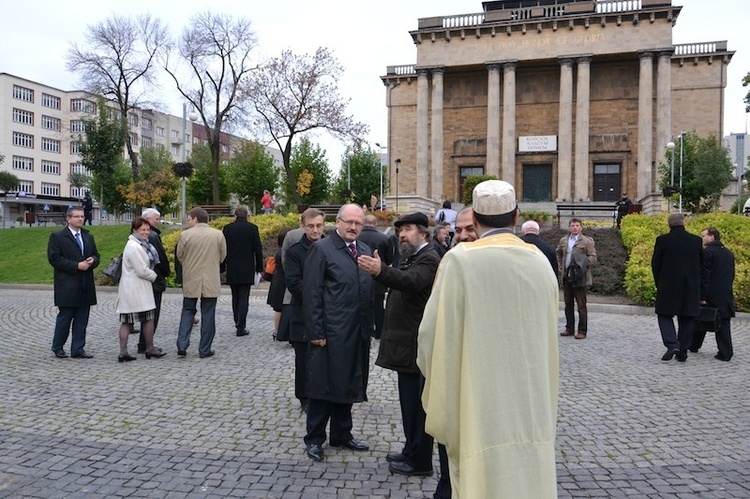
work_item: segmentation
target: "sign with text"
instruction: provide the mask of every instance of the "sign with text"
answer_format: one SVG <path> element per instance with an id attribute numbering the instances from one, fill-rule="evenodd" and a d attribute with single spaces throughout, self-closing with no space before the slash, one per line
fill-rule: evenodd
<path id="1" fill-rule="evenodd" d="M 528 152 L 553 151 L 551 152 L 557 151 L 557 136 L 553 135 L 549 136 L 522 136 L 518 138 L 519 144 L 519 152 Z"/>

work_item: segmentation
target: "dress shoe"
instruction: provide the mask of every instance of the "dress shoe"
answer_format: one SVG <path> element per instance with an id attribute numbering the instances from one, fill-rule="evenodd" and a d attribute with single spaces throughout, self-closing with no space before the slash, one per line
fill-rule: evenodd
<path id="1" fill-rule="evenodd" d="M 81 353 L 76 354 L 72 354 L 71 357 L 74 358 L 90 359 L 93 358 L 93 355 L 88 354 L 84 351 L 79 352 Z"/>
<path id="2" fill-rule="evenodd" d="M 585 339 L 586 337 L 586 333 L 578 332 L 580 333 L 575 334 L 574 338 L 577 339 Z"/>
<path id="3" fill-rule="evenodd" d="M 126 362 L 138 360 L 136 359 L 138 358 L 134 357 L 131 356 L 127 354 L 125 355 L 119 355 L 118 358 L 118 362 L 123 363 L 121 362 Z"/>
<path id="4" fill-rule="evenodd" d="M 164 352 L 160 350 L 156 350 L 155 352 L 145 352 L 146 359 L 156 358 L 160 358 L 166 355 L 166 352 Z"/>
<path id="5" fill-rule="evenodd" d="M 425 477 L 433 475 L 433 469 L 420 470 L 415 468 L 409 464 L 405 462 L 393 462 L 389 465 L 389 469 L 392 473 L 399 474 L 409 476 L 423 476 Z"/>
<path id="6" fill-rule="evenodd" d="M 730 361 L 730 359 L 725 357 L 720 354 L 717 353 L 714 357 L 715 359 L 726 362 Z"/>
<path id="7" fill-rule="evenodd" d="M 212 350 L 204 354 L 199 354 L 199 357 L 202 358 L 206 358 L 211 357 L 215 355 L 215 352 Z"/>
<path id="8" fill-rule="evenodd" d="M 699 348 L 691 348 L 693 347 L 689 348 L 689 351 L 693 353 L 697 353 L 699 352 Z"/>
<path id="9" fill-rule="evenodd" d="M 140 330 L 138 329 L 131 328 L 130 330 L 130 334 L 140 334 Z"/>
<path id="10" fill-rule="evenodd" d="M 185 357 L 187 353 L 186 350 L 178 349 L 177 351 L 177 355 L 183 357 Z"/>
<path id="11" fill-rule="evenodd" d="M 560 336 L 565 337 L 570 336 L 574 336 L 574 333 L 571 331 L 566 330 L 562 332 L 561 331 Z"/>
<path id="12" fill-rule="evenodd" d="M 68 356 L 66 352 L 63 349 L 53 350 L 55 356 L 58 358 L 67 358 Z"/>
<path id="13" fill-rule="evenodd" d="M 405 461 L 406 460 L 406 456 L 402 453 L 397 453 L 393 452 L 395 453 L 388 453 L 386 456 L 386 460 L 390 463 L 400 463 Z"/>
<path id="14" fill-rule="evenodd" d="M 679 350 L 675 349 L 668 349 L 664 355 L 662 356 L 662 360 L 664 361 L 668 361 L 672 359 L 673 357 L 679 353 Z"/>
<path id="15" fill-rule="evenodd" d="M 369 446 L 354 439 L 349 440 L 349 441 L 341 443 L 336 443 L 338 444 L 330 443 L 331 447 L 342 447 L 350 450 L 359 451 L 365 451 L 369 450 Z"/>
<path id="16" fill-rule="evenodd" d="M 147 347 L 144 345 L 138 345 L 138 353 L 141 354 L 145 354 L 146 352 Z M 159 347 L 154 347 L 154 349 L 160 351 L 160 352 L 164 350 L 163 349 Z"/>
<path id="17" fill-rule="evenodd" d="M 236 332 L 236 336 L 240 337 L 249 335 L 249 332 L 245 329 L 238 329 Z"/>
<path id="18" fill-rule="evenodd" d="M 676 356 L 676 360 L 679 362 L 686 362 L 687 358 L 687 354 L 685 353 L 677 353 Z"/>
<path id="19" fill-rule="evenodd" d="M 316 444 L 311 444 L 307 446 L 307 453 L 308 457 L 314 461 L 318 462 L 322 462 L 324 459 L 324 455 L 323 450 L 321 446 Z"/>

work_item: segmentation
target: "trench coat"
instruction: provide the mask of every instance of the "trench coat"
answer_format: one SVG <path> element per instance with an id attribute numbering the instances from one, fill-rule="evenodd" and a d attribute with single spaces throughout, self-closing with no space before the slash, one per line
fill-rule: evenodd
<path id="1" fill-rule="evenodd" d="M 222 232 L 209 226 L 205 223 L 198 223 L 193 227 L 182 232 L 177 243 L 176 255 L 182 266 L 182 274 L 183 296 L 187 298 L 216 298 L 221 294 L 220 266 L 226 257 L 226 242 Z"/>
<path id="2" fill-rule="evenodd" d="M 304 235 L 301 239 L 287 250 L 286 257 L 286 266 L 284 271 L 286 286 L 292 296 L 289 311 L 290 317 L 289 319 L 288 336 L 285 340 L 298 342 L 309 341 L 305 334 L 305 317 L 303 306 L 304 299 L 303 286 L 304 268 L 306 255 L 313 243 Z"/>
<path id="3" fill-rule="evenodd" d="M 701 279 L 701 299 L 706 301 L 708 306 L 717 308 L 722 318 L 727 319 L 735 316 L 736 309 L 733 293 L 733 285 L 735 274 L 735 259 L 733 253 L 729 250 L 719 241 L 712 241 L 705 249 L 703 255 L 703 263 Z"/>
<path id="4" fill-rule="evenodd" d="M 587 257 L 588 261 L 585 272 L 586 276 L 585 280 L 585 284 L 581 285 L 574 284 L 574 287 L 578 287 L 591 286 L 593 282 L 591 270 L 591 265 L 596 264 L 597 258 L 594 239 L 586 236 L 581 233 L 576 243 L 573 247 L 573 255 L 577 254 L 582 255 Z M 568 239 L 570 234 L 561 238 L 556 249 L 556 253 L 558 266 L 557 273 L 559 280 L 565 275 L 565 263 L 567 258 L 568 248 Z"/>
<path id="5" fill-rule="evenodd" d="M 80 248 L 68 227 L 50 235 L 48 243 L 48 260 L 54 269 L 54 304 L 59 307 L 77 307 L 97 304 L 93 270 L 99 265 L 100 257 L 93 237 L 86 229 L 81 229 L 81 235 L 84 246 L 84 252 L 82 256 Z M 89 257 L 94 257 L 94 264 L 86 271 L 78 271 L 77 264 Z"/>
<path id="6" fill-rule="evenodd" d="M 226 264 L 226 284 L 254 284 L 255 272 L 262 273 L 264 261 L 262 244 L 260 239 L 258 227 L 244 218 L 238 218 L 233 222 L 228 224 L 224 227 L 223 232 L 226 242 L 227 253 Z"/>
<path id="7" fill-rule="evenodd" d="M 373 326 L 372 315 L 372 277 L 360 269 L 350 254 L 343 239 L 334 231 L 331 235 L 313 244 L 307 252 L 303 278 L 304 308 L 308 340 L 326 339 L 326 346 L 310 345 L 307 375 L 307 393 L 310 398 L 341 404 L 348 404 L 365 401 L 369 369 L 370 338 Z M 358 255 L 372 255 L 370 248 L 361 242 L 356 242 Z"/>
<path id="8" fill-rule="evenodd" d="M 699 316 L 701 268 L 703 261 L 702 241 L 700 237 L 689 233 L 681 226 L 675 226 L 668 233 L 657 237 L 652 258 L 652 272 L 657 290 L 655 304 L 655 311 L 657 315 L 695 317 Z"/>
<path id="9" fill-rule="evenodd" d="M 156 271 L 151 268 L 148 254 L 132 233 L 128 238 L 123 254 L 122 275 L 118 287 L 118 295 L 116 305 L 116 314 L 145 312 L 156 308 L 152 285 L 158 275 Z"/>

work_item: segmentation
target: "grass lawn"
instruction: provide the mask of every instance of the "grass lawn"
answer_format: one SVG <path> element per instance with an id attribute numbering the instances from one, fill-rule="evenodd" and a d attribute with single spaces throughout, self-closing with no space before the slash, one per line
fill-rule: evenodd
<path id="1" fill-rule="evenodd" d="M 52 232 L 60 231 L 63 227 L 58 225 L 54 227 L 37 227 L 11 228 L 0 230 L 0 283 L 45 284 L 53 284 L 53 270 L 47 259 L 47 247 L 49 236 Z M 101 260 L 99 267 L 94 271 L 97 277 L 112 258 L 123 251 L 128 236 L 130 232 L 130 223 L 117 225 L 95 226 L 86 226 L 86 230 L 90 231 L 94 237 Z"/>

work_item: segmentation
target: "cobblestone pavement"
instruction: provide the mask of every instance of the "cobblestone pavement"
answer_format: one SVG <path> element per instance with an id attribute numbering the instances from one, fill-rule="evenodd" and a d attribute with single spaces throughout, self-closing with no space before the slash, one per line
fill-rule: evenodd
<path id="1" fill-rule="evenodd" d="M 437 477 L 422 479 L 390 475 L 384 454 L 400 449 L 401 427 L 393 373 L 373 366 L 368 402 L 354 406 L 355 437 L 370 444 L 372 450 L 362 453 L 326 448 L 326 463 L 312 463 L 303 452 L 304 419 L 293 396 L 292 377 L 293 349 L 271 339 L 272 315 L 264 296 L 252 296 L 249 321 L 250 337 L 234 336 L 229 295 L 222 295 L 217 308 L 216 357 L 199 360 L 196 349 L 199 333 L 195 327 L 187 358 L 177 358 L 175 340 L 182 295 L 166 293 L 156 342 L 169 353 L 165 358 L 118 364 L 115 294 L 105 288 L 98 291 L 100 305 L 93 307 L 86 348 L 95 359 L 56 359 L 49 350 L 56 311 L 49 287 L 0 288 L 0 440 L 0 497 L 111 497 L 124 496 L 166 498 L 235 497 L 271 498 L 382 497 L 431 497 Z M 628 315 L 622 306 L 592 306 L 588 340 L 560 339 L 561 387 L 557 449 L 559 497 L 712 498 L 750 497 L 750 395 L 746 385 L 750 376 L 750 323 L 744 320 L 733 322 L 736 356 L 730 363 L 716 362 L 713 335 L 709 334 L 704 349 L 684 363 L 660 361 L 663 349 L 653 313 Z M 137 339 L 131 335 L 131 354 Z"/>

